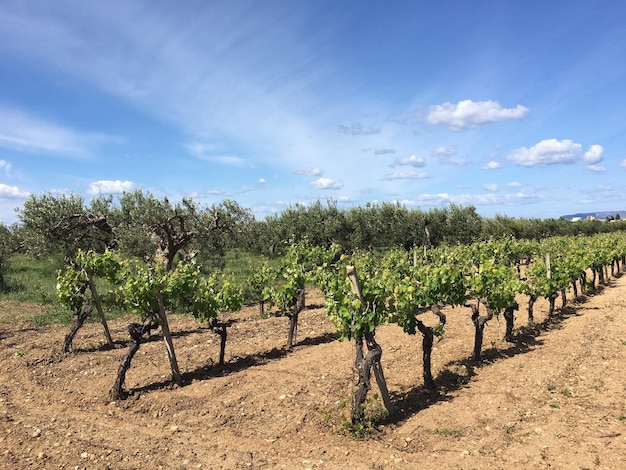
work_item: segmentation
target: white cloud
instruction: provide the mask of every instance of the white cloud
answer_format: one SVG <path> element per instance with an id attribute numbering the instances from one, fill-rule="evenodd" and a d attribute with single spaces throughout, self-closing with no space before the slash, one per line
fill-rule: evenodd
<path id="1" fill-rule="evenodd" d="M 456 104 L 456 105 L 448 102 L 443 104 L 430 107 L 427 117 L 427 121 L 432 124 L 443 124 L 448 126 L 453 130 L 460 130 L 500 121 L 515 119 L 522 119 L 526 117 L 528 113 L 528 108 L 518 105 L 514 108 L 502 108 L 498 102 L 492 101 L 473 102 L 472 100 L 463 100 Z"/>
<path id="2" fill-rule="evenodd" d="M 621 161 L 620 164 L 621 167 L 626 168 L 626 159 L 625 159 Z"/>
<path id="3" fill-rule="evenodd" d="M 260 178 L 259 181 L 259 183 L 263 185 L 266 184 L 266 179 L 264 178 Z"/>
<path id="4" fill-rule="evenodd" d="M 425 160 L 421 157 L 414 155 L 410 155 L 412 156 L 402 158 L 398 158 L 394 160 L 393 166 L 406 166 L 421 167 L 425 166 Z"/>
<path id="5" fill-rule="evenodd" d="M 481 168 L 486 169 L 499 169 L 501 166 L 499 162 L 493 161 L 491 161 Z"/>
<path id="6" fill-rule="evenodd" d="M 96 195 L 101 194 L 117 194 L 132 190 L 134 185 L 131 181 L 111 180 L 102 180 L 90 183 L 88 191 L 87 189 L 88 194 Z"/>
<path id="7" fill-rule="evenodd" d="M 524 186 L 521 183 L 517 182 L 511 182 L 507 183 L 507 186 L 513 188 L 518 188 Z"/>
<path id="8" fill-rule="evenodd" d="M 586 164 L 591 165 L 595 165 L 603 160 L 603 155 L 604 149 L 602 145 L 595 144 L 590 146 L 583 156 L 583 160 Z"/>
<path id="9" fill-rule="evenodd" d="M 311 187 L 318 189 L 341 189 L 343 186 L 343 182 L 334 180 L 329 178 L 321 177 L 311 183 Z"/>
<path id="10" fill-rule="evenodd" d="M 507 157 L 511 161 L 517 165 L 529 167 L 536 166 L 544 167 L 548 165 L 559 164 L 568 164 L 575 163 L 578 159 L 582 148 L 581 144 L 575 143 L 571 140 L 567 139 L 560 141 L 553 139 L 542 140 L 542 141 L 530 148 L 522 147 L 511 152 Z"/>
<path id="11" fill-rule="evenodd" d="M 386 175 L 381 179 L 387 181 L 405 179 L 425 179 L 430 177 L 426 172 L 420 172 L 409 171 L 407 172 L 393 172 Z"/>
<path id="12" fill-rule="evenodd" d="M 485 191 L 494 192 L 498 191 L 498 185 L 494 183 L 489 183 L 491 184 L 483 184 L 483 188 Z"/>
<path id="13" fill-rule="evenodd" d="M 20 190 L 17 186 L 11 186 L 4 184 L 0 183 L 0 199 L 24 199 L 28 197 L 30 193 Z"/>

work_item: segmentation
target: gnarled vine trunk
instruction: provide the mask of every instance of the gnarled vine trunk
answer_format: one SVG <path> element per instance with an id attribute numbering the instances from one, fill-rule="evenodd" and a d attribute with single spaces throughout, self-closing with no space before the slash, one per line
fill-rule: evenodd
<path id="1" fill-rule="evenodd" d="M 534 323 L 534 304 L 537 300 L 537 296 L 532 294 L 529 296 L 528 307 L 528 325 L 533 327 Z"/>
<path id="2" fill-rule="evenodd" d="M 505 319 L 506 325 L 506 329 L 505 333 L 504 340 L 509 342 L 513 342 L 514 317 L 514 311 L 519 310 L 519 305 L 515 302 L 510 306 L 504 309 L 503 315 Z"/>
<path id="3" fill-rule="evenodd" d="M 423 337 L 422 341 L 423 361 L 423 374 L 424 386 L 428 389 L 433 391 L 436 387 L 432 373 L 432 350 L 435 336 L 433 328 L 425 325 L 424 323 L 417 319 L 416 320 L 416 325 Z M 445 325 L 446 321 L 446 318 L 437 305 L 434 305 L 429 308 L 433 313 L 439 317 L 440 325 Z"/>
<path id="4" fill-rule="evenodd" d="M 558 296 L 558 292 L 554 292 L 548 296 L 549 306 L 548 316 L 549 318 L 553 318 L 554 317 L 555 307 L 555 303 Z"/>
<path id="5" fill-rule="evenodd" d="M 484 328 L 487 322 L 493 318 L 493 312 L 485 300 L 479 300 L 476 305 L 470 305 L 472 312 L 471 318 L 475 328 L 475 336 L 474 347 L 472 357 L 472 361 L 477 362 L 481 361 L 481 353 L 484 334 Z M 481 316 L 479 312 L 479 308 L 481 301 L 485 306 L 488 315 Z"/>
<path id="6" fill-rule="evenodd" d="M 353 406 L 352 415 L 352 424 L 362 423 L 364 419 L 364 405 L 367 394 L 371 387 L 371 370 L 373 370 L 383 401 L 385 407 L 390 415 L 394 413 L 394 408 L 390 398 L 381 363 L 382 349 L 375 339 L 375 331 L 361 335 L 355 336 L 356 350 L 355 367 L 358 373 L 357 389 Z M 363 304 L 364 300 L 358 276 L 354 266 L 347 266 L 347 273 L 350 282 L 352 291 L 360 300 Z M 363 347 L 363 340 L 365 339 L 368 352 L 364 356 Z"/>
<path id="7" fill-rule="evenodd" d="M 355 396 L 352 413 L 352 424 L 360 423 L 364 421 L 365 403 L 366 397 L 368 392 L 371 388 L 371 371 L 373 370 L 385 407 L 390 415 L 395 411 L 390 399 L 381 363 L 382 349 L 379 344 L 375 341 L 375 333 L 373 332 L 355 339 L 356 352 L 355 367 L 358 373 L 357 390 Z M 363 345 L 364 338 L 367 348 L 367 354 L 364 354 Z"/>
<path id="8" fill-rule="evenodd" d="M 289 326 L 287 342 L 286 348 L 291 349 L 295 340 L 297 334 L 297 330 L 298 320 L 300 312 L 304 309 L 305 305 L 305 289 L 300 289 L 297 294 L 292 307 L 287 314 L 289 321 Z"/>
<path id="9" fill-rule="evenodd" d="M 77 309 L 73 316 L 73 321 L 69 331 L 66 335 L 64 340 L 63 351 L 65 353 L 69 353 L 70 351 L 73 340 L 78 331 L 93 312 L 93 307 L 86 297 L 84 301 Z"/>
<path id="10" fill-rule="evenodd" d="M 225 361 L 225 349 L 227 338 L 227 329 L 232 323 L 232 321 L 222 322 L 218 322 L 217 319 L 214 319 L 211 324 L 212 331 L 220 337 L 220 344 L 219 365 L 224 365 Z"/>
<path id="11" fill-rule="evenodd" d="M 109 393 L 110 398 L 114 400 L 121 400 L 127 398 L 128 393 L 124 388 L 126 374 L 130 367 L 132 359 L 139 349 L 141 344 L 143 341 L 143 337 L 146 333 L 149 335 L 151 330 L 157 328 L 157 324 L 150 323 L 144 324 L 131 323 L 127 325 L 127 330 L 130 336 L 130 340 L 128 346 L 128 350 L 121 363 L 118 369 L 117 377 L 115 383 Z"/>

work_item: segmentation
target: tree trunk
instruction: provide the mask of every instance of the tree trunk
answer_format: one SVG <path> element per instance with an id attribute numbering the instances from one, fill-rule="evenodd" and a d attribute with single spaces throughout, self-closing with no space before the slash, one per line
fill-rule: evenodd
<path id="1" fill-rule="evenodd" d="M 173 381 L 178 385 L 182 385 L 182 379 L 176 357 L 172 339 L 164 306 L 162 295 L 157 293 L 158 314 L 164 339 L 171 368 Z"/>
<path id="2" fill-rule="evenodd" d="M 101 324 L 102 324 L 107 342 L 110 347 L 113 347 L 113 342 L 108 326 L 103 310 L 100 298 L 91 272 L 86 272 L 87 277 L 94 302 L 100 318 Z"/>
<path id="3" fill-rule="evenodd" d="M 565 307 L 567 302 L 566 293 L 565 289 L 561 289 L 561 291 L 562 307 Z"/>
<path id="4" fill-rule="evenodd" d="M 578 297 L 578 290 L 576 280 L 573 280 L 571 283 L 573 290 L 574 299 L 575 301 Z"/>

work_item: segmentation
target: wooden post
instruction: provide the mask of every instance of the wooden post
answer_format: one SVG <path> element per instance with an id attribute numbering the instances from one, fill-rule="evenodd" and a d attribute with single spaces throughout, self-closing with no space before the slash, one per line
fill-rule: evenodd
<path id="1" fill-rule="evenodd" d="M 162 295 L 157 293 L 158 314 L 161 324 L 163 335 L 172 372 L 172 377 L 174 382 L 179 385 L 182 385 L 182 377 L 180 373 L 169 328 Z"/>
<path id="2" fill-rule="evenodd" d="M 102 325 L 104 330 L 108 345 L 113 347 L 113 342 L 108 326 L 102 307 L 101 301 L 91 272 L 85 271 L 89 284 L 89 285 L 100 319 Z"/>

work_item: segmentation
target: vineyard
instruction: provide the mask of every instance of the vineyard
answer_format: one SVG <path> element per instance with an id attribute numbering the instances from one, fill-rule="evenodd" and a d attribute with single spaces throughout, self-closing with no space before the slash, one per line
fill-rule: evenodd
<path id="1" fill-rule="evenodd" d="M 2 379 L 0 410 L 0 441 L 6 449 L 0 459 L 9 468 L 232 468 L 318 467 L 335 468 L 503 468 L 512 464 L 519 467 L 616 468 L 626 459 L 626 384 L 620 372 L 626 364 L 626 323 L 623 316 L 625 285 L 621 275 L 626 257 L 626 235 L 616 233 L 582 237 L 556 237 L 537 242 L 502 239 L 451 247 L 344 252 L 338 245 L 325 248 L 294 243 L 276 266 L 263 265 L 241 286 L 231 277 L 208 271 L 191 259 L 172 264 L 164 257 L 151 263 L 123 258 L 112 252 L 80 252 L 58 276 L 58 300 L 73 313 L 73 325 L 37 327 L 30 321 L 37 306 L 5 302 L 1 307 Z M 115 302 L 133 314 L 121 320 L 107 320 L 105 307 Z M 243 307 L 243 288 L 255 291 L 260 303 Z"/>

